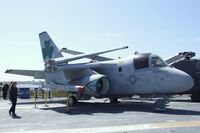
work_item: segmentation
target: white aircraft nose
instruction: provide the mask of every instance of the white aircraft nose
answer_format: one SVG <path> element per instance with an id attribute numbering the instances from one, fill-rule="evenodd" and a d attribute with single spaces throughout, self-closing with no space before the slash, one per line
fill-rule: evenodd
<path id="1" fill-rule="evenodd" d="M 174 68 L 175 70 L 174 69 L 175 75 L 176 75 L 174 80 L 176 80 L 175 86 L 176 86 L 175 90 L 177 91 L 175 92 L 183 92 L 188 90 L 192 88 L 194 84 L 194 81 L 192 77 L 188 74 L 184 72 Z"/>

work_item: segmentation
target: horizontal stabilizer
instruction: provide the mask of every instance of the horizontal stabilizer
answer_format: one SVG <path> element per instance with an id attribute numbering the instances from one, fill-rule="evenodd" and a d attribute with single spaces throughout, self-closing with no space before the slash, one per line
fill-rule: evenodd
<path id="1" fill-rule="evenodd" d="M 34 77 L 36 79 L 44 79 L 45 78 L 44 73 L 44 71 L 36 70 L 23 70 L 9 69 L 8 71 L 7 69 L 5 73 L 16 74 L 17 75 L 30 76 Z"/>

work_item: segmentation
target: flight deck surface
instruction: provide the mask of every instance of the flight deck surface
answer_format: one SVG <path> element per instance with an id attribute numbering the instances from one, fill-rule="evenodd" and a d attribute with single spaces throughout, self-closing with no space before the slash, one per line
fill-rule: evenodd
<path id="1" fill-rule="evenodd" d="M 200 129 L 200 108 L 199 103 L 194 103 L 190 102 L 190 98 L 187 96 L 182 96 L 171 99 L 172 100 L 167 107 L 168 108 L 166 112 L 153 112 L 152 109 L 153 101 L 140 100 L 136 99 L 130 100 L 123 100 L 117 104 L 111 104 L 104 99 L 96 99 L 85 101 L 80 101 L 76 107 L 72 107 L 68 113 L 66 109 L 65 98 L 53 98 L 47 101 L 47 108 L 42 99 L 37 100 L 37 108 L 34 107 L 34 99 L 18 99 L 18 103 L 16 109 L 16 113 L 21 118 L 13 119 L 8 113 L 9 108 L 11 104 L 9 100 L 0 100 L 0 132 L 12 133 L 13 132 L 29 133 L 38 132 L 46 133 L 77 132 L 81 133 L 86 132 L 112 132 L 127 133 L 131 132 L 144 133 L 161 133 L 168 132 L 166 133 L 177 132 L 186 133 L 190 132 L 195 133 L 199 133 Z"/>

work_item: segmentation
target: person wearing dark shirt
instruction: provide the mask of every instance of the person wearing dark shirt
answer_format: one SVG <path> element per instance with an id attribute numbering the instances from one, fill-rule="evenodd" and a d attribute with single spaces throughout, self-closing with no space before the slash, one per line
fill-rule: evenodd
<path id="1" fill-rule="evenodd" d="M 16 112 L 15 114 L 15 110 L 17 102 L 18 90 L 16 86 L 17 84 L 18 83 L 15 82 L 11 83 L 9 90 L 10 97 L 9 95 L 10 100 L 12 103 L 12 105 L 9 111 L 9 114 L 13 116 L 13 117 L 17 117 Z"/>
<path id="2" fill-rule="evenodd" d="M 7 84 L 5 84 L 2 89 L 3 93 L 3 99 L 6 100 L 7 98 L 7 94 L 9 87 L 9 85 Z"/>

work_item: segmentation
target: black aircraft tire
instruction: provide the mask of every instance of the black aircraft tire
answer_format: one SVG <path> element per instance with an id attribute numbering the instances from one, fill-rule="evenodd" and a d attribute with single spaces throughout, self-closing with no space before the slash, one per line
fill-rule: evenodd
<path id="1" fill-rule="evenodd" d="M 191 100 L 193 102 L 200 102 L 200 94 L 198 93 L 194 93 L 193 95 L 192 93 Z"/>
<path id="2" fill-rule="evenodd" d="M 118 98 L 110 98 L 110 103 L 118 103 Z"/>
<path id="3" fill-rule="evenodd" d="M 69 105 L 72 106 L 76 105 L 78 102 L 77 98 L 74 96 L 70 96 L 69 99 Z"/>

